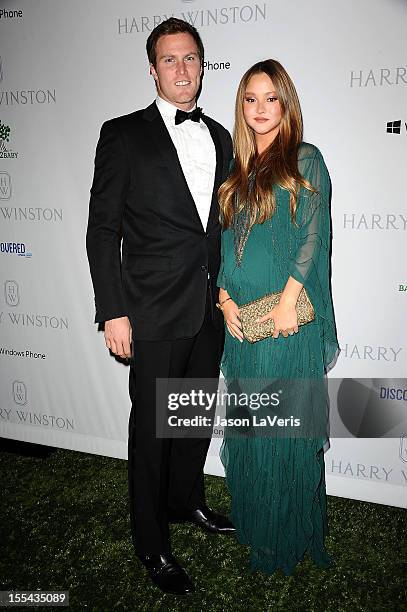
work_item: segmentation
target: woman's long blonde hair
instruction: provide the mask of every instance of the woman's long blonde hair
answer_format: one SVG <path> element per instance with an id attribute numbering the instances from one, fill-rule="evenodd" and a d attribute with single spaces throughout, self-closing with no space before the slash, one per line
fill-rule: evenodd
<path id="1" fill-rule="evenodd" d="M 294 84 L 282 65 L 277 60 L 269 59 L 254 64 L 243 76 L 237 92 L 235 110 L 234 147 L 235 154 L 234 167 L 226 182 L 221 185 L 218 192 L 223 227 L 227 229 L 232 223 L 234 215 L 238 213 L 247 205 L 249 213 L 249 224 L 262 223 L 273 215 L 276 206 L 273 185 L 279 185 L 290 192 L 290 212 L 293 223 L 295 218 L 298 191 L 301 185 L 313 192 L 315 191 L 309 182 L 303 179 L 298 170 L 298 149 L 302 140 L 303 126 L 300 104 Z M 272 81 L 280 103 L 282 116 L 278 134 L 270 146 L 258 156 L 254 131 L 247 125 L 243 112 L 243 106 L 248 83 L 252 76 L 264 72 Z M 249 177 L 253 173 L 254 179 L 249 186 Z"/>

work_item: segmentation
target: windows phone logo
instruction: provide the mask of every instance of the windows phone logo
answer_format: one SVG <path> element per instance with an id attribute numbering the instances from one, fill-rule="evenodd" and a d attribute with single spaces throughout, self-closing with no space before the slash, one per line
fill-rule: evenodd
<path id="1" fill-rule="evenodd" d="M 402 126 L 402 121 L 400 120 L 395 120 L 397 121 L 393 121 L 387 122 L 387 133 L 396 134 L 401 134 Z M 405 126 L 407 130 L 407 122 Z"/>

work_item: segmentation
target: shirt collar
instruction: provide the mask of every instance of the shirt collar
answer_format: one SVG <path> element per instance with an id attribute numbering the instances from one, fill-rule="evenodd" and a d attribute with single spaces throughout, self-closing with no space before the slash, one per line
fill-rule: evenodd
<path id="1" fill-rule="evenodd" d="M 163 99 L 158 95 L 156 99 L 156 104 L 163 118 L 175 120 L 176 111 L 179 108 Z M 193 107 L 189 110 L 193 111 L 196 107 L 196 102 Z"/>

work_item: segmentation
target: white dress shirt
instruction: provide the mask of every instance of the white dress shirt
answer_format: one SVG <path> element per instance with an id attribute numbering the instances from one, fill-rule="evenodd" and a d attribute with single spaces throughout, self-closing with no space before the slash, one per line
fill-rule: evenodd
<path id="1" fill-rule="evenodd" d="M 191 120 L 187 120 L 175 126 L 175 118 L 177 107 L 157 96 L 156 103 L 175 147 L 188 186 L 194 201 L 204 229 L 207 225 L 211 203 L 216 167 L 216 150 L 208 128 L 203 121 L 195 122 Z"/>

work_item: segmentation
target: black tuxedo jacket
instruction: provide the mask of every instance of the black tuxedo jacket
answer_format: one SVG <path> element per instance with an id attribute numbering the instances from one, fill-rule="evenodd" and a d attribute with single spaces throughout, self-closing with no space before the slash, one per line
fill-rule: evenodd
<path id="1" fill-rule="evenodd" d="M 216 282 L 220 261 L 220 229 L 217 193 L 220 184 L 226 179 L 232 154 L 231 136 L 219 123 L 208 117 L 203 117 L 213 139 L 216 150 L 216 170 L 209 218 L 207 228 L 203 227 L 193 199 L 187 184 L 173 143 L 156 104 L 154 103 L 145 109 L 104 122 L 96 150 L 94 178 L 92 183 L 87 234 L 87 249 L 95 296 L 96 314 L 95 321 L 100 322 L 127 315 L 132 323 L 133 337 L 142 340 L 170 340 L 197 335 L 204 319 L 209 271 L 213 303 L 217 300 Z M 223 326 L 222 314 L 213 308 L 215 325 Z"/>

